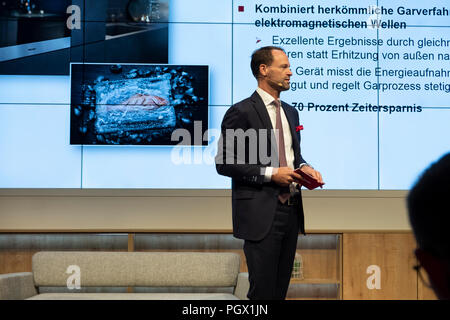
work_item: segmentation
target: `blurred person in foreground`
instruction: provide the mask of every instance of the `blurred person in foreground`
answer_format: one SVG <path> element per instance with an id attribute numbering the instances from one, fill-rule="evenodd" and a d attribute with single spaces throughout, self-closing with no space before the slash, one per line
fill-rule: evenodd
<path id="1" fill-rule="evenodd" d="M 410 222 L 417 242 L 418 247 L 415 251 L 419 264 L 419 268 L 422 267 L 427 271 L 431 286 L 439 299 L 450 300 L 450 201 L 450 153 L 447 153 L 425 170 L 408 194 L 407 201 Z"/>

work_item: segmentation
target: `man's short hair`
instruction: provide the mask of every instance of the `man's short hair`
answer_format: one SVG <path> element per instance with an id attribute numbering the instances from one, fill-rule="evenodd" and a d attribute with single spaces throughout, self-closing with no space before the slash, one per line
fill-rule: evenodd
<path id="1" fill-rule="evenodd" d="M 442 258 L 450 258 L 450 159 L 450 153 L 447 153 L 425 170 L 408 194 L 407 201 L 410 221 L 419 247 L 428 252 Z"/>
<path id="2" fill-rule="evenodd" d="M 263 64 L 270 66 L 272 64 L 273 60 L 272 50 L 279 50 L 285 52 L 282 48 L 274 46 L 266 46 L 258 49 L 253 52 L 251 59 L 251 68 L 252 72 L 256 79 L 258 79 L 260 75 L 259 70 L 260 65 Z"/>

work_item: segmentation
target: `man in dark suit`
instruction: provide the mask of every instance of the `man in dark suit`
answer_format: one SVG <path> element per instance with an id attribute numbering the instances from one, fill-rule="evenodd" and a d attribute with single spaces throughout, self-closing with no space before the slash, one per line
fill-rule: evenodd
<path id="1" fill-rule="evenodd" d="M 232 178 L 232 211 L 234 236 L 245 240 L 244 248 L 249 274 L 250 288 L 248 294 L 248 299 L 285 299 L 291 275 L 299 231 L 304 234 L 304 217 L 300 190 L 301 176 L 293 171 L 299 168 L 323 183 L 320 173 L 312 168 L 302 157 L 300 150 L 299 116 L 296 109 L 279 100 L 280 92 L 289 89 L 292 74 L 288 58 L 283 49 L 276 47 L 263 47 L 253 52 L 251 64 L 252 72 L 258 81 L 258 88 L 250 97 L 230 107 L 223 119 L 216 163 L 218 173 Z"/>

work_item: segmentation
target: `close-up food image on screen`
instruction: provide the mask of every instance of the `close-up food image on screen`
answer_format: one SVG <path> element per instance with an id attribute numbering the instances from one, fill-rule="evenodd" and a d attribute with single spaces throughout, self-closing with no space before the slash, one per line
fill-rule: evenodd
<path id="1" fill-rule="evenodd" d="M 195 122 L 201 123 L 202 130 L 208 130 L 208 66 L 131 65 L 109 64 L 72 64 L 71 83 L 71 144 L 130 145 L 174 145 L 180 141 L 171 139 L 173 131 L 177 129 L 187 129 L 193 136 Z"/>

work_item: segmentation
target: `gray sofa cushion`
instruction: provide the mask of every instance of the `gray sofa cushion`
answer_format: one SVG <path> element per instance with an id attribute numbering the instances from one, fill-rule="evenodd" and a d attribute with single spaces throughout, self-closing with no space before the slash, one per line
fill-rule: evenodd
<path id="1" fill-rule="evenodd" d="M 0 274 L 0 300 L 8 299 L 22 299 L 33 296 L 37 294 L 37 292 L 34 286 L 32 273 L 28 272 L 22 272 L 22 273 Z"/>
<path id="2" fill-rule="evenodd" d="M 67 280 L 70 275 L 66 271 L 69 266 L 74 265 L 80 267 L 80 286 L 112 286 L 116 287 L 125 286 L 171 286 L 200 287 L 217 286 L 224 287 L 236 285 L 239 270 L 240 258 L 238 254 L 234 253 L 176 252 L 100 252 L 39 252 L 34 255 L 32 261 L 35 286 L 52 286 L 59 287 L 66 286 Z"/>

